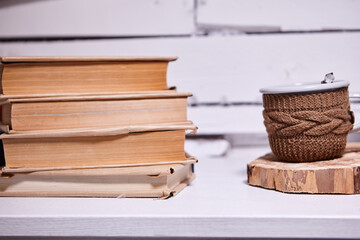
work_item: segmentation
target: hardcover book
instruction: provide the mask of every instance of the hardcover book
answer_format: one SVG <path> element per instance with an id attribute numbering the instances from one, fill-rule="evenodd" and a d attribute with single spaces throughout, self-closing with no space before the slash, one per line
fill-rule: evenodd
<path id="1" fill-rule="evenodd" d="M 187 98 L 192 95 L 189 93 L 177 93 L 176 91 L 158 92 L 146 92 L 133 94 L 129 93 L 125 94 L 119 94 L 87 96 L 78 96 L 80 95 L 34 98 L 35 97 L 19 98 L 5 98 L 0 102 L 2 130 L 7 133 L 17 131 L 28 131 L 43 130 L 66 129 L 101 127 L 108 127 L 123 126 L 141 124 L 149 124 L 183 122 L 187 121 Z"/>
<path id="2" fill-rule="evenodd" d="M 0 57 L 0 71 L 1 93 L 8 95 L 66 94 L 69 93 L 90 93 L 113 92 L 168 90 L 166 78 L 168 62 L 176 60 L 176 57 Z"/>
<path id="3" fill-rule="evenodd" d="M 6 134 L 1 134 L 0 139 L 2 139 L 4 155 L 3 162 L 7 168 L 42 168 L 55 167 L 78 166 L 98 166 L 120 164 L 147 163 L 156 163 L 176 161 L 181 161 L 186 159 L 184 148 L 185 134 L 187 130 L 196 131 L 197 127 L 190 122 L 184 122 L 184 123 L 141 125 L 107 128 L 94 128 L 65 130 L 27 131 L 22 133 Z"/>
<path id="4" fill-rule="evenodd" d="M 1 172 L 0 183 L 0 196 L 45 197 L 139 197 L 168 198 L 174 196 L 190 183 L 194 179 L 193 166 L 190 162 L 181 164 L 172 164 L 145 166 L 129 167 L 110 167 L 106 168 L 72 169 L 37 171 L 14 172 L 10 173 L 6 172 Z"/>

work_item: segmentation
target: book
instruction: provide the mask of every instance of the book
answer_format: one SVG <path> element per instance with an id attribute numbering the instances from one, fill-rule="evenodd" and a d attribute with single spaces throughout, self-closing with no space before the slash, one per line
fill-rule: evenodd
<path id="1" fill-rule="evenodd" d="M 146 166 L 128 167 L 119 167 L 80 169 L 50 170 L 42 171 L 13 172 L 9 173 L 5 171 L 1 171 L 0 184 L 0 196 L 47 197 L 141 197 L 168 198 L 174 196 L 192 181 L 195 176 L 193 172 L 193 164 L 186 163 L 180 164 L 170 164 Z"/>
<path id="2" fill-rule="evenodd" d="M 27 131 L 82 128 L 123 126 L 141 124 L 149 124 L 183 122 L 187 121 L 187 97 L 192 95 L 189 93 L 178 93 L 175 91 L 156 91 L 152 92 L 100 95 L 87 95 L 57 96 L 37 98 L 32 97 L 22 98 L 3 98 L 0 103 L 1 113 L 1 130 L 7 133 L 11 131 Z"/>
<path id="3" fill-rule="evenodd" d="M 140 125 L 122 127 L 102 128 L 94 128 L 63 130 L 49 130 L 20 132 L 12 134 L 1 134 L 0 139 L 2 139 L 4 156 L 2 162 L 8 168 L 40 168 L 55 167 L 78 166 L 99 166 L 119 164 L 150 163 L 156 163 L 178 161 L 186 160 L 184 149 L 185 136 L 186 130 L 196 131 L 197 127 L 190 122 L 183 123 Z"/>
<path id="4" fill-rule="evenodd" d="M 69 93 L 91 93 L 112 92 L 145 91 L 164 90 L 168 89 L 166 78 L 168 62 L 176 60 L 176 57 L 0 57 L 0 80 L 1 84 L 0 93 L 8 95 L 66 94 Z"/>

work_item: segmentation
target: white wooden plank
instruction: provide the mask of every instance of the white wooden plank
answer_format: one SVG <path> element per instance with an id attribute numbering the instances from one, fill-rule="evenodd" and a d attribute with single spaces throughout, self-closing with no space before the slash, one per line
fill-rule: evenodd
<path id="1" fill-rule="evenodd" d="M 198 136 L 219 135 L 224 135 L 226 139 L 212 142 L 207 139 L 199 140 L 185 144 L 185 149 L 190 152 L 194 152 L 195 156 L 207 154 L 207 156 L 214 155 L 220 155 L 227 151 L 226 142 L 232 146 L 243 146 L 268 145 L 268 139 L 265 127 L 263 123 L 263 118 L 262 113 L 263 109 L 262 105 L 241 105 L 239 106 L 208 106 L 188 107 L 188 118 L 196 124 L 199 128 L 197 134 Z"/>
<path id="2" fill-rule="evenodd" d="M 191 139 L 187 138 L 185 142 L 185 151 L 190 154 L 191 152 L 191 156 L 196 156 L 197 158 L 201 158 L 205 156 L 224 156 L 229 152 L 231 148 L 230 141 L 226 140 L 227 139 L 213 138 L 201 138 Z"/>
<path id="3" fill-rule="evenodd" d="M 229 106 L 225 107 L 221 106 L 211 106 L 189 107 L 188 110 L 188 118 L 192 121 L 199 127 L 198 132 L 199 135 L 216 135 L 229 134 L 227 135 L 236 134 L 249 134 L 247 135 L 256 134 L 261 134 L 266 135 L 266 131 L 263 122 L 263 115 L 262 117 L 263 105 L 254 106 L 252 105 L 248 106 Z"/>
<path id="4" fill-rule="evenodd" d="M 4 0 L 0 2 L 0 14 L 1 18 L 0 25 L 0 38 L 37 37 L 80 37 L 95 36 L 99 37 L 108 36 L 142 36 L 165 35 L 187 35 L 193 33 L 193 9 L 194 5 L 192 0 L 174 0 L 170 1 L 164 0 L 105 0 L 101 1 L 95 0 L 61 0 L 39 1 Z"/>
<path id="5" fill-rule="evenodd" d="M 269 147 L 261 148 L 250 148 L 246 147 L 233 151 L 228 156 L 215 158 L 205 157 L 199 158 L 199 162 L 195 167 L 196 178 L 194 182 L 173 198 L 166 200 L 140 199 L 74 198 L 0 198 L 1 211 L 0 216 L 0 236 L 68 236 L 101 237 L 119 236 L 130 237 L 192 237 L 223 238 L 227 237 L 238 238 L 337 238 L 341 239 L 350 238 L 355 239 L 360 238 L 360 210 L 359 205 L 360 195 L 328 195 L 286 194 L 256 187 L 249 186 L 246 182 L 246 163 L 270 151 Z"/>
<path id="6" fill-rule="evenodd" d="M 329 33 L 319 34 L 253 35 L 230 36 L 175 38 L 102 40 L 92 41 L 68 41 L 12 43 L 4 42 L 0 44 L 0 55 L 13 56 L 30 55 L 92 56 L 179 56 L 178 60 L 169 64 L 168 81 L 170 85 L 176 85 L 180 91 L 189 91 L 193 93 L 198 102 L 240 101 L 245 102 L 261 101 L 261 95 L 258 90 L 262 87 L 270 85 L 301 81 L 322 81 L 325 73 L 334 72 L 336 78 L 351 81 L 350 90 L 360 92 L 360 77 L 360 33 Z"/>
<path id="7" fill-rule="evenodd" d="M 350 29 L 360 29 L 360 0 L 329 0 L 325 1 L 319 0 L 294 0 L 290 1 L 286 0 L 225 0 L 221 1 L 215 0 L 200 0 L 198 5 L 197 18 L 197 23 L 201 25 L 212 26 L 216 26 L 223 25 L 231 27 L 238 27 L 238 29 L 249 32 L 254 31 L 277 31 L 319 30 Z"/>

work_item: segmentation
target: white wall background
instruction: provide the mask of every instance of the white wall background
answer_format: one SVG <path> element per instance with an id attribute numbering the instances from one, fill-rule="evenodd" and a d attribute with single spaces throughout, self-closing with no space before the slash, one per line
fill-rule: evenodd
<path id="1" fill-rule="evenodd" d="M 261 112 L 261 96 L 258 91 L 260 87 L 287 82 L 306 81 L 321 81 L 326 73 L 334 72 L 336 78 L 349 80 L 351 84 L 350 91 L 360 93 L 360 0 L 229 0 L 48 0 L 1 0 L 0 5 L 0 55 L 7 56 L 91 56 L 178 56 L 179 60 L 170 64 L 168 76 L 169 85 L 176 85 L 180 91 L 190 91 L 195 95 L 191 102 L 198 107 L 189 107 L 189 118 L 199 125 L 199 134 L 233 134 L 243 136 L 265 134 Z M 218 106 L 208 106 L 211 102 Z"/>

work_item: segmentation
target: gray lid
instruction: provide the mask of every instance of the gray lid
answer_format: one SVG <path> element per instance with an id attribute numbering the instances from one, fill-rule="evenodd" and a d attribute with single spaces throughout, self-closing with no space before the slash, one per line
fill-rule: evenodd
<path id="1" fill-rule="evenodd" d="M 296 83 L 280 85 L 262 88 L 260 90 L 261 93 L 266 94 L 280 94 L 293 93 L 297 93 L 316 92 L 329 91 L 345 87 L 347 87 L 351 84 L 347 81 L 343 80 L 336 80 L 330 83 L 312 82 Z"/>

